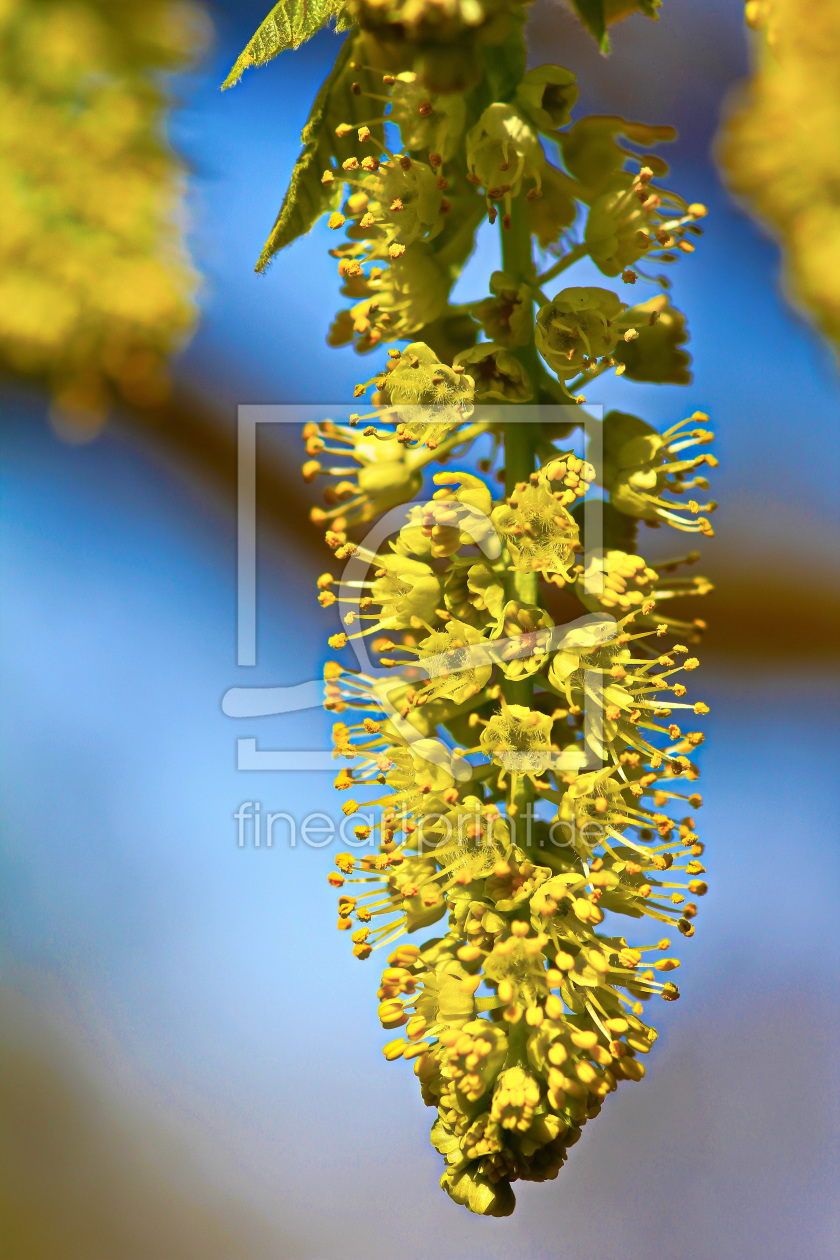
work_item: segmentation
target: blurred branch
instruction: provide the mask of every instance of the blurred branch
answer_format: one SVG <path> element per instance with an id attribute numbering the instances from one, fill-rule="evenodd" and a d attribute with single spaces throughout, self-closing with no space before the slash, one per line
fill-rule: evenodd
<path id="1" fill-rule="evenodd" d="M 128 427 L 148 439 L 150 444 L 201 477 L 234 505 L 237 497 L 237 432 L 235 415 L 229 418 L 211 407 L 197 394 L 177 385 L 167 400 L 152 407 L 145 408 L 122 405 L 119 414 Z M 261 522 L 294 537 L 297 555 L 302 564 L 311 564 L 323 569 L 326 556 L 322 527 L 316 527 L 310 522 L 309 511 L 313 502 L 311 493 L 302 482 L 297 464 L 290 470 L 276 455 L 261 449 L 257 465 L 257 498 Z"/>
<path id="2" fill-rule="evenodd" d="M 754 556 L 739 569 L 737 563 L 714 561 L 710 574 L 716 589 L 702 601 L 702 610 L 690 600 L 673 600 L 674 615 L 692 618 L 701 613 L 710 626 L 704 641 L 704 661 L 733 663 L 746 668 L 786 662 L 826 663 L 837 660 L 840 653 L 836 628 L 840 621 L 840 587 L 834 574 L 807 574 L 800 584 L 781 573 L 796 573 L 797 568 L 768 553 L 764 568 L 757 568 Z M 234 505 L 237 491 L 237 448 L 235 419 L 227 419 L 194 393 L 179 387 L 168 401 L 153 408 L 123 408 L 122 415 L 132 430 L 146 438 L 153 448 L 200 477 Z M 301 481 L 296 463 L 290 466 L 270 450 L 263 450 L 257 465 L 257 496 L 261 523 L 293 538 L 301 565 L 323 570 L 328 558 L 321 531 L 308 520 L 313 495 Z"/>
<path id="3" fill-rule="evenodd" d="M 0 1231 L 5 1255 L 16 1260 L 192 1260 L 256 1260 L 267 1255 L 290 1257 L 305 1254 L 299 1242 L 263 1219 L 234 1191 L 226 1191 L 200 1173 L 189 1148 L 140 1108 L 140 1099 L 126 1105 L 89 1051 L 53 1029 L 28 1001 L 7 986 L 0 993 L 3 1032 L 0 1038 L 0 1122 L 3 1134 L 3 1188 L 0 1194 Z"/>

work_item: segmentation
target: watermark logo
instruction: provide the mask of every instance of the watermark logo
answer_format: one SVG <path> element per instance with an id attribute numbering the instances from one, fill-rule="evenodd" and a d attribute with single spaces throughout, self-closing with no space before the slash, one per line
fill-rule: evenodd
<path id="1" fill-rule="evenodd" d="M 566 624 L 502 639 L 484 640 L 418 660 L 409 667 L 385 668 L 370 659 L 365 637 L 350 638 L 360 671 L 371 681 L 384 715 L 410 747 L 413 755 L 446 767 L 456 781 L 467 783 L 474 768 L 439 740 L 425 736 L 390 703 L 388 692 L 410 673 L 422 672 L 428 680 L 448 678 L 513 660 L 546 659 L 560 651 L 587 652 L 616 637 L 616 619 L 604 613 L 591 613 Z M 339 423 L 350 421 L 351 407 L 242 405 L 238 414 L 237 664 L 248 668 L 257 665 L 257 539 L 256 484 L 257 438 L 260 425 L 318 423 L 328 409 Z M 603 672 L 586 670 L 582 745 L 569 753 L 544 750 L 499 752 L 497 758 L 513 774 L 602 768 Z M 362 593 L 373 562 L 390 539 L 435 503 L 420 497 L 382 514 L 353 548 L 338 582 L 340 607 L 358 616 Z M 223 712 L 232 719 L 251 722 L 267 716 L 292 715 L 324 704 L 324 683 L 320 678 L 282 687 L 240 686 L 229 688 L 222 700 Z M 482 408 L 482 420 L 489 424 L 538 423 L 551 426 L 584 423 L 587 461 L 599 472 L 601 464 L 601 409 L 554 406 L 500 406 Z M 249 733 L 236 737 L 237 769 L 244 771 L 322 771 L 336 768 L 332 749 L 267 749 L 258 747 L 257 736 Z M 589 562 L 603 547 L 603 499 L 589 493 L 583 500 L 585 551 L 582 558 L 586 593 L 597 598 L 602 592 L 602 567 Z M 475 506 L 455 505 L 458 530 L 472 538 L 478 552 L 491 561 L 500 555 L 503 545 L 490 517 Z M 247 831 L 255 846 L 271 847 L 274 826 L 288 815 L 261 814 L 259 802 L 244 802 L 237 813 L 238 843 L 243 847 Z M 418 424 L 428 420 L 423 407 L 416 407 Z"/>

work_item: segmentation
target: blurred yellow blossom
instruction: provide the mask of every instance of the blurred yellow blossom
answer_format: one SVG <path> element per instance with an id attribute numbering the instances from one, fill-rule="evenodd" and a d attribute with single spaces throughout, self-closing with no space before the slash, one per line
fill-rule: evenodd
<path id="1" fill-rule="evenodd" d="M 793 299 L 808 309 L 825 335 L 840 342 L 840 1 L 814 0 L 804 7 L 799 0 L 750 0 L 745 9 L 748 24 L 755 32 L 755 73 L 737 99 L 719 139 L 719 158 L 729 186 L 779 238 L 783 248 L 786 284 Z"/>
<path id="2" fill-rule="evenodd" d="M 59 411 L 85 429 L 96 430 L 115 392 L 140 406 L 154 403 L 166 394 L 165 360 L 193 325 L 196 278 L 185 254 L 180 223 L 183 171 L 164 137 L 164 113 L 169 102 L 158 75 L 184 66 L 204 37 L 204 16 L 199 8 L 166 0 L 0 0 L 0 179 L 5 193 L 0 203 L 0 362 L 8 370 L 48 379 Z"/>

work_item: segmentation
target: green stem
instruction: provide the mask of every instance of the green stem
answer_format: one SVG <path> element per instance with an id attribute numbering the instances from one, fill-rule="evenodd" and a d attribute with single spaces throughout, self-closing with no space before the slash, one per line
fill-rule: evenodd
<path id="1" fill-rule="evenodd" d="M 537 283 L 541 286 L 561 273 L 589 252 L 588 247 L 585 243 L 581 243 L 572 249 L 552 267 L 538 277 Z"/>
<path id="2" fill-rule="evenodd" d="M 534 285 L 534 268 L 530 225 L 527 200 L 521 194 L 513 200 L 509 228 L 501 228 L 502 270 L 518 284 Z M 511 421 L 505 424 L 505 495 L 509 496 L 517 484 L 528 480 L 535 467 L 536 424 Z M 507 572 L 506 597 L 533 606 L 540 603 L 538 576 L 536 572 L 524 573 L 511 568 Z M 530 708 L 533 701 L 534 684 L 532 678 L 514 680 L 503 677 L 502 690 L 505 702 Z M 541 372 L 541 362 L 533 339 L 533 299 L 531 305 L 531 333 L 528 343 L 514 352 L 528 375 L 536 392 Z M 516 778 L 516 791 L 507 804 L 509 811 L 523 816 L 533 798 L 533 784 L 524 776 Z"/>
<path id="3" fill-rule="evenodd" d="M 531 232 L 526 198 L 521 194 L 512 201 L 509 228 L 501 230 L 502 270 L 518 284 L 527 284 L 533 288 L 535 284 L 535 269 L 533 259 Z M 514 351 L 535 387 L 541 371 L 541 362 L 533 338 L 533 300 L 531 314 L 532 328 L 529 342 Z M 516 480 L 526 479 L 533 467 L 533 460 L 524 475 L 517 476 Z M 506 493 L 511 492 L 506 481 Z M 506 433 L 506 462 L 507 458 L 507 437 Z"/>
<path id="4" fill-rule="evenodd" d="M 533 282 L 534 272 L 531 234 L 526 199 L 521 195 L 513 200 L 510 227 L 501 231 L 502 268 L 517 284 Z M 505 424 L 505 494 L 509 497 L 517 484 L 528 480 L 535 467 L 535 452 L 536 428 L 535 424 L 512 421 Z M 510 570 L 508 597 L 533 605 L 538 602 L 538 578 L 536 573 L 524 573 Z M 531 309 L 531 335 L 527 344 L 514 351 L 536 390 L 542 372 L 541 363 L 533 338 L 533 303 Z M 527 703 L 533 693 L 533 683 L 525 680 L 514 682 L 507 680 L 504 691 L 510 703 L 509 689 L 515 690 L 517 695 L 524 697 L 516 703 Z"/>
<path id="5" fill-rule="evenodd" d="M 409 449 L 406 456 L 406 462 L 413 471 L 421 469 L 431 462 L 440 461 L 452 451 L 463 445 L 468 446 L 479 436 L 491 429 L 491 422 L 477 422 L 464 429 L 458 430 L 436 448 L 423 448 Z"/>

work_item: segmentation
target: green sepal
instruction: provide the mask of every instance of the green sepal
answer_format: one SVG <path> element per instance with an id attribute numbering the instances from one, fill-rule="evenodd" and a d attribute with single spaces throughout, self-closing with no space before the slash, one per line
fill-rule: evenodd
<path id="1" fill-rule="evenodd" d="M 621 339 L 613 352 L 615 359 L 625 365 L 627 379 L 660 384 L 688 385 L 692 382 L 691 357 L 682 347 L 688 340 L 685 316 L 670 304 L 666 295 L 660 295 L 646 302 L 630 308 L 624 314 L 624 322 L 637 330 L 639 337 L 628 342 Z"/>
<path id="2" fill-rule="evenodd" d="M 448 1170 L 441 1179 L 441 1186 L 455 1202 L 465 1207 L 473 1213 L 498 1217 L 511 1215 L 514 1210 L 516 1200 L 509 1181 L 502 1179 L 494 1183 L 487 1177 L 477 1172 L 475 1164 L 460 1170 L 456 1168 Z"/>
<path id="3" fill-rule="evenodd" d="M 237 59 L 222 86 L 222 91 L 237 85 L 245 70 L 253 66 L 263 66 L 286 49 L 295 49 L 318 32 L 334 16 L 339 16 L 344 6 L 342 0 L 281 0 L 271 11 Z M 348 28 L 339 17 L 340 29 Z"/>
<path id="4" fill-rule="evenodd" d="M 434 1148 L 445 1157 L 460 1150 L 460 1139 L 455 1133 L 448 1129 L 440 1117 L 433 1124 L 431 1131 L 431 1142 Z"/>

